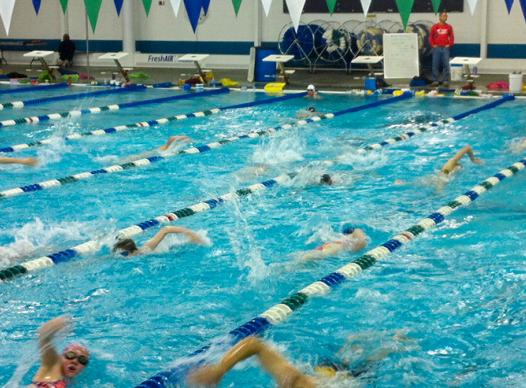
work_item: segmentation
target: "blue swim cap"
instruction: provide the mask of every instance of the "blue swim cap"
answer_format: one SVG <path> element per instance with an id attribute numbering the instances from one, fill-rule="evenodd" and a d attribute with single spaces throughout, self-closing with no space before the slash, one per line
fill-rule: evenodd
<path id="1" fill-rule="evenodd" d="M 342 229 L 342 233 L 348 235 L 348 234 L 352 234 L 355 230 L 355 226 L 354 228 L 350 223 L 347 223 L 343 225 Z"/>

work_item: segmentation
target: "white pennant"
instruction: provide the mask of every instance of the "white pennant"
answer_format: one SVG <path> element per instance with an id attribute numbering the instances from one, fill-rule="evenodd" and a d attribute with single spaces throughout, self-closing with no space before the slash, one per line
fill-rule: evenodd
<path id="1" fill-rule="evenodd" d="M 361 0 L 362 9 L 364 14 L 365 19 L 366 18 L 370 7 L 371 3 L 372 0 Z"/>
<path id="2" fill-rule="evenodd" d="M 469 7 L 471 15 L 473 16 L 478 3 L 478 0 L 467 0 Z"/>
<path id="3" fill-rule="evenodd" d="M 170 0 L 175 16 L 176 18 L 178 15 L 180 7 L 181 1 L 181 0 Z"/>
<path id="4" fill-rule="evenodd" d="M 268 17 L 268 16 L 272 2 L 272 0 L 261 0 L 265 13 L 266 16 Z"/>
<path id="5" fill-rule="evenodd" d="M 306 0 L 286 0 L 287 7 L 295 30 L 297 32 L 299 25 L 301 16 Z"/>
<path id="6" fill-rule="evenodd" d="M 0 16 L 3 22 L 5 30 L 7 35 L 9 35 L 10 26 L 13 12 L 15 4 L 15 0 L 0 0 Z"/>

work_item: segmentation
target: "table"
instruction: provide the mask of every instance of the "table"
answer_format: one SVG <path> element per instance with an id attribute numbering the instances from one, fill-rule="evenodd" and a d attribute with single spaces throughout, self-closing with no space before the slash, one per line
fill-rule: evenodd
<path id="1" fill-rule="evenodd" d="M 287 85 L 288 83 L 288 75 L 285 69 L 285 63 L 289 62 L 295 58 L 294 55 L 284 55 L 274 54 L 268 56 L 264 58 L 263 59 L 264 62 L 275 62 L 277 65 L 279 72 L 278 76 L 283 79 L 283 80 Z"/>
<path id="2" fill-rule="evenodd" d="M 39 40 L 17 41 L 10 41 L 2 40 L 4 41 L 0 41 L 0 65 L 4 64 L 6 65 L 8 64 L 6 59 L 4 55 L 4 50 L 9 47 L 36 47 L 45 46 L 46 42 L 43 40 Z"/>
<path id="3" fill-rule="evenodd" d="M 204 83 L 206 84 L 208 83 L 206 77 L 206 76 L 202 70 L 202 69 L 199 62 L 204 60 L 209 57 L 209 54 L 186 54 L 176 59 L 179 62 L 193 62 L 196 67 L 197 70 Z"/>
<path id="4" fill-rule="evenodd" d="M 44 51 L 36 50 L 23 54 L 24 57 L 32 57 L 32 63 L 35 58 L 41 63 L 42 69 L 48 71 L 48 73 L 52 79 L 52 80 L 56 81 L 56 78 L 53 72 L 53 68 L 52 70 L 46 61 L 45 58 L 56 53 L 53 51 Z"/>
<path id="5" fill-rule="evenodd" d="M 113 52 L 111 53 L 106 53 L 98 57 L 98 59 L 105 60 L 113 60 L 116 65 L 118 70 L 121 75 L 125 80 L 128 84 L 130 81 L 127 70 L 123 68 L 119 60 L 129 55 L 129 53 L 125 52 Z"/>
<path id="6" fill-rule="evenodd" d="M 479 64 L 482 60 L 482 58 L 478 57 L 455 57 L 450 60 L 450 65 L 463 65 L 463 71 L 465 74 L 468 81 L 473 81 L 474 74 L 473 76 L 471 72 L 470 66 L 475 66 Z"/>

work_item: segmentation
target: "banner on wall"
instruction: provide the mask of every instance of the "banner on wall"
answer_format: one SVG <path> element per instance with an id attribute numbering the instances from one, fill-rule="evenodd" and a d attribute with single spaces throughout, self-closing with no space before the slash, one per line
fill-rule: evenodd
<path id="1" fill-rule="evenodd" d="M 4 0 L 0 1 L 0 16 L 3 22 L 5 30 L 7 35 L 9 35 L 10 26 L 12 18 L 12 16 L 15 4 L 15 0 Z"/>
<path id="2" fill-rule="evenodd" d="M 433 11 L 438 14 L 439 10 L 442 0 L 432 0 Z"/>
<path id="3" fill-rule="evenodd" d="M 68 5 L 68 0 L 60 0 L 60 4 L 64 14 L 66 13 Z"/>
<path id="4" fill-rule="evenodd" d="M 286 4 L 295 30 L 297 32 L 299 25 L 301 16 L 306 0 L 286 0 Z"/>
<path id="5" fill-rule="evenodd" d="M 207 12 L 208 13 L 210 2 L 210 0 L 201 0 L 203 10 L 206 16 Z"/>
<path id="6" fill-rule="evenodd" d="M 362 11 L 363 11 L 365 19 L 367 17 L 371 4 L 371 0 L 361 0 Z"/>
<path id="7" fill-rule="evenodd" d="M 38 15 L 41 5 L 41 0 L 32 0 L 33 5 L 36 13 Z"/>
<path id="8" fill-rule="evenodd" d="M 407 26 L 412 10 L 414 4 L 414 0 L 396 0 L 397 7 L 401 16 L 404 29 L 404 32 Z"/>
<path id="9" fill-rule="evenodd" d="M 232 0 L 232 2 L 236 16 L 238 15 L 239 9 L 242 2 L 242 0 Z"/>
<path id="10" fill-rule="evenodd" d="M 122 9 L 123 3 L 123 1 L 125 0 L 114 0 L 115 7 L 116 7 L 117 14 L 119 17 Z"/>
<path id="11" fill-rule="evenodd" d="M 526 21 L 526 0 L 519 0 L 521 5 L 522 11 L 525 21 Z"/>
<path id="12" fill-rule="evenodd" d="M 261 0 L 262 2 L 263 8 L 266 16 L 268 17 L 270 9 L 272 2 L 272 0 Z"/>
<path id="13" fill-rule="evenodd" d="M 184 4 L 194 33 L 196 32 L 197 27 L 202 8 L 202 5 L 201 0 L 184 0 Z"/>
<path id="14" fill-rule="evenodd" d="M 478 0 L 467 0 L 470 12 L 471 15 L 473 16 L 478 3 Z"/>
<path id="15" fill-rule="evenodd" d="M 514 2 L 514 0 L 505 0 L 506 5 L 508 12 L 509 15 L 511 12 L 512 7 Z"/>
<path id="16" fill-rule="evenodd" d="M 337 1 L 338 0 L 326 0 L 327 6 L 331 15 L 334 13 L 335 8 Z"/>
<path id="17" fill-rule="evenodd" d="M 175 17 L 178 17 L 179 10 L 180 8 L 181 0 L 170 0 Z"/>
<path id="18" fill-rule="evenodd" d="M 145 11 L 147 16 L 149 16 L 149 13 L 151 9 L 152 1 L 153 0 L 143 0 L 143 3 Z"/>
<path id="19" fill-rule="evenodd" d="M 96 27 L 98 19 L 100 8 L 101 8 L 102 0 L 84 0 L 85 7 L 91 27 L 92 27 L 92 31 L 95 32 Z"/>

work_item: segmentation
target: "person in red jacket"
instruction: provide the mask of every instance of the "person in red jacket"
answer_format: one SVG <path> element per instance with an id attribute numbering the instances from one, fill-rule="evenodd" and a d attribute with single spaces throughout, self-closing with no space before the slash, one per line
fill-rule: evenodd
<path id="1" fill-rule="evenodd" d="M 450 49 L 454 43 L 454 36 L 453 27 L 449 24 L 447 24 L 448 14 L 445 12 L 441 12 L 439 18 L 439 22 L 432 26 L 429 39 L 432 49 L 432 74 L 433 82 L 432 86 L 437 86 L 441 84 L 447 87 L 448 85 L 450 73 L 449 68 L 449 63 Z"/>

